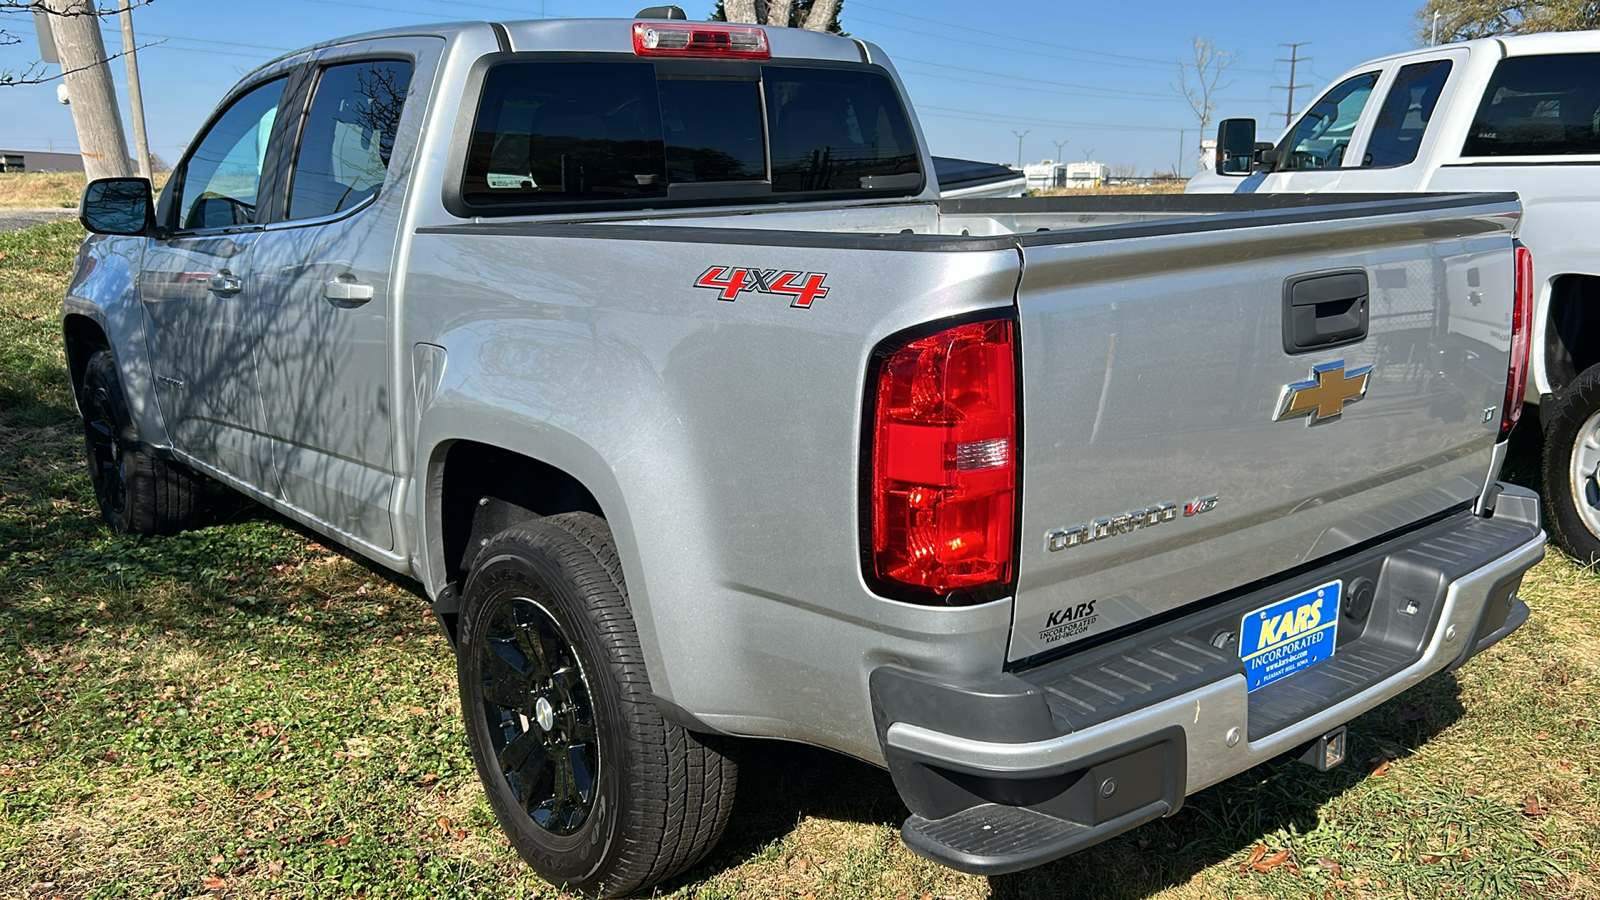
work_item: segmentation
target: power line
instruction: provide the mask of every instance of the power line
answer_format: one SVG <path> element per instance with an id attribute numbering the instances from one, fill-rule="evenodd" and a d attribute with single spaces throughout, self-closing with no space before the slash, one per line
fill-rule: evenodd
<path id="1" fill-rule="evenodd" d="M 972 40 L 966 37 L 953 37 L 926 31 L 864 19 L 851 12 L 851 20 L 879 27 L 921 35 L 971 46 L 982 46 L 1014 53 L 1024 53 L 1048 58 L 1078 62 L 1091 62 L 1097 65 L 1116 66 L 1124 68 L 1170 70 L 1176 65 L 1175 61 L 1108 53 L 1049 42 L 1020 38 L 1008 34 L 985 31 L 886 9 L 852 0 L 850 9 L 862 8 L 930 23 L 966 33 L 982 34 L 1011 41 L 1047 47 L 1070 53 L 1087 54 L 1134 62 L 1112 62 L 1105 59 L 1082 60 L 1060 53 L 1044 53 L 1026 50 L 1011 46 L 1003 46 Z M 1269 69 L 1236 68 L 1232 71 L 1272 74 Z"/>
<path id="2" fill-rule="evenodd" d="M 919 104 L 917 108 L 919 116 L 926 118 L 930 117 L 960 119 L 998 124 L 1017 125 L 1031 125 L 1133 131 L 1158 132 L 1165 133 L 1179 131 L 1181 126 L 1165 126 L 1131 125 L 1124 123 L 1097 123 L 1066 120 L 1011 116 L 990 112 Z"/>
<path id="3" fill-rule="evenodd" d="M 999 84 L 971 79 L 914 71 L 907 73 L 926 78 L 931 78 L 997 88 L 1003 88 L 1014 91 L 1025 91 L 1080 98 L 1085 98 L 1084 90 L 1067 91 L 1013 84 Z M 1127 102 L 1158 102 L 1167 103 L 1179 101 L 1180 97 L 1141 97 L 1107 96 L 1096 99 L 1109 99 Z M 1098 90 L 1092 88 L 1086 90 Z"/>
<path id="4" fill-rule="evenodd" d="M 937 62 L 904 56 L 896 55 L 895 60 L 897 64 L 910 63 L 1002 78 L 1010 82 L 1021 81 L 1087 90 L 1121 94 L 1136 97 L 1158 98 L 1166 100 L 1177 99 L 1174 95 L 1135 91 L 1075 84 L 1053 80 L 1029 78 L 1005 73 L 965 68 Z"/>
<path id="5" fill-rule="evenodd" d="M 1287 59 L 1279 58 L 1276 62 L 1286 62 L 1290 64 L 1289 85 L 1274 85 L 1273 89 L 1287 89 L 1286 110 L 1283 114 L 1286 128 L 1294 114 L 1294 91 L 1307 88 L 1311 85 L 1295 84 L 1298 63 L 1310 61 L 1312 57 L 1302 57 L 1298 55 L 1298 48 L 1308 45 L 1312 42 L 1297 42 L 1295 43 L 1281 43 L 1277 46 L 1287 46 L 1291 48 L 1291 57 Z"/>

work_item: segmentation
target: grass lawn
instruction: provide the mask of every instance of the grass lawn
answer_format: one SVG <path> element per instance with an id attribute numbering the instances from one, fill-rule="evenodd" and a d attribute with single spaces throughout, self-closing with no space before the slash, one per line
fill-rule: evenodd
<path id="1" fill-rule="evenodd" d="M 529 874 L 499 835 L 474 777 L 459 720 L 452 658 L 414 586 L 377 571 L 258 508 L 216 492 L 217 524 L 173 538 L 117 539 L 101 525 L 86 475 L 55 315 L 81 231 L 69 222 L 0 237 L 0 898 L 133 897 L 560 896 Z M 884 772 L 825 752 L 772 742 L 748 746 L 734 821 L 718 850 L 661 894 L 702 898 L 1015 898 L 1600 897 L 1600 578 L 1553 551 L 1523 586 L 1534 616 L 1526 627 L 1458 673 L 1441 675 L 1352 723 L 1353 761 L 1328 775 L 1302 767 L 1256 769 L 1191 798 L 1181 813 L 1054 864 L 1004 878 L 963 876 L 910 855 L 896 835 L 905 812 Z M 1525 482 L 1537 468 L 1538 442 L 1523 428 L 1510 473 Z"/>

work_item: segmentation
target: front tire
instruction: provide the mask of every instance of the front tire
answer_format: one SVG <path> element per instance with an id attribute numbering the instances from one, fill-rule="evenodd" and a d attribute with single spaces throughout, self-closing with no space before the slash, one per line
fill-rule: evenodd
<path id="1" fill-rule="evenodd" d="M 516 525 L 491 538 L 478 555 L 464 592 L 457 674 L 470 749 L 491 807 L 514 849 L 546 881 L 592 896 L 611 897 L 632 893 L 687 869 L 716 845 L 731 810 L 737 777 L 732 742 L 692 733 L 663 719 L 651 695 L 613 541 L 602 519 L 585 513 L 569 513 Z"/>
<path id="2" fill-rule="evenodd" d="M 172 535 L 197 524 L 202 511 L 203 481 L 195 472 L 180 464 L 151 455 L 140 443 L 138 432 L 131 419 L 113 353 L 107 349 L 93 353 L 86 365 L 78 403 L 83 416 L 86 451 L 92 484 L 105 521 L 119 535 Z"/>
<path id="3" fill-rule="evenodd" d="M 1584 564 L 1600 561 L 1600 365 L 1587 370 L 1565 389 L 1549 401 L 1552 405 L 1546 426 L 1543 471 L 1544 498 L 1548 509 L 1552 535 L 1563 550 Z"/>

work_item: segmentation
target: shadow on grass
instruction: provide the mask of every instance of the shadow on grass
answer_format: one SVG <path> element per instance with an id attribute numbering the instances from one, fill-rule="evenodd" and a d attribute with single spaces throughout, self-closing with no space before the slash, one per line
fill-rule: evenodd
<path id="1" fill-rule="evenodd" d="M 1189 797 L 1177 815 L 1147 824 L 1092 848 L 1024 872 L 990 878 L 991 897 L 1009 900 L 1080 897 L 1138 899 L 1190 881 L 1197 874 L 1243 852 L 1281 830 L 1302 835 L 1318 828 L 1324 806 L 1364 780 L 1385 760 L 1406 758 L 1465 714 L 1456 676 L 1444 672 L 1351 722 L 1351 751 L 1346 765 L 1327 773 L 1288 763 L 1262 765 Z M 740 775 L 740 793 L 729 828 L 715 854 L 687 875 L 684 884 L 749 860 L 786 835 L 805 817 L 898 827 L 909 814 L 886 771 L 828 751 L 777 741 L 751 741 L 745 746 Z"/>

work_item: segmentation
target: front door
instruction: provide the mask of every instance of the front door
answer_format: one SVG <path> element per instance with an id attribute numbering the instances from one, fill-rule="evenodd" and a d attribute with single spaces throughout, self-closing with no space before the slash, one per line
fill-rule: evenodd
<path id="1" fill-rule="evenodd" d="M 168 234 L 151 241 L 144 258 L 139 291 L 147 320 L 155 387 L 174 447 L 205 467 L 266 492 L 276 492 L 269 447 L 261 433 L 261 409 L 256 387 L 254 359 L 258 287 L 252 275 L 253 251 L 259 238 L 258 207 L 279 107 L 287 79 L 280 76 L 240 94 L 206 130 L 173 177 L 164 208 L 170 217 Z"/>

